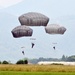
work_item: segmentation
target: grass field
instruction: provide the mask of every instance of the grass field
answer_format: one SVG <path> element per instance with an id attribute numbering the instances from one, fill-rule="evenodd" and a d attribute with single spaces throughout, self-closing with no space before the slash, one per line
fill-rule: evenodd
<path id="1" fill-rule="evenodd" d="M 70 66 L 66 65 L 68 66 L 64 65 L 0 65 L 0 71 L 17 71 L 30 72 L 75 72 L 75 66 L 74 66 L 68 65 Z"/>
<path id="2" fill-rule="evenodd" d="M 0 75 L 75 75 L 75 66 L 71 66 L 59 65 L 0 65 Z"/>
<path id="3" fill-rule="evenodd" d="M 75 72 L 24 72 L 16 71 L 18 72 L 14 71 L 0 71 L 0 75 L 75 75 Z"/>

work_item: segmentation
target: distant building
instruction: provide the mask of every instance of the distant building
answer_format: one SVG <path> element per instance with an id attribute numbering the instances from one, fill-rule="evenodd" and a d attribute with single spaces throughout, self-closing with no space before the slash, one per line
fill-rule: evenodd
<path id="1" fill-rule="evenodd" d="M 52 62 L 46 61 L 41 61 L 37 63 L 40 65 L 46 65 L 53 64 L 57 64 L 68 65 L 75 65 L 75 62 L 69 62 L 61 61 L 57 62 L 51 61 Z"/>

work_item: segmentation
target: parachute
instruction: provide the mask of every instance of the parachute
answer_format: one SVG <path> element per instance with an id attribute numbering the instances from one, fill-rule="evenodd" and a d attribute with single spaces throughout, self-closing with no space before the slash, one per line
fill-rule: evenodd
<path id="1" fill-rule="evenodd" d="M 11 32 L 13 36 L 13 37 L 17 38 L 25 36 L 32 36 L 33 32 L 33 30 L 27 26 L 46 26 L 49 20 L 50 19 L 46 16 L 40 13 L 32 12 L 30 12 L 22 15 L 18 18 L 20 23 L 21 23 L 21 26 L 18 26 L 14 28 Z"/>
<path id="2" fill-rule="evenodd" d="M 47 25 L 45 28 L 46 33 L 51 34 L 64 34 L 66 30 L 66 28 L 62 26 L 55 24 L 49 24 L 51 25 Z"/>
<path id="3" fill-rule="evenodd" d="M 21 23 L 21 25 L 34 26 L 46 26 L 49 21 L 49 18 L 46 16 L 40 13 L 32 12 L 30 12 L 22 15 L 18 18 L 20 23 Z"/>
<path id="4" fill-rule="evenodd" d="M 37 13 L 37 12 L 28 12 L 28 13 L 26 13 L 18 17 L 18 19 L 21 24 L 21 25 L 14 28 L 11 32 L 14 38 L 24 37 L 24 36 L 32 36 L 33 33 L 33 30 L 30 28 L 31 26 L 45 26 L 45 32 L 49 34 L 64 34 L 66 30 L 66 28 L 64 26 L 61 26 L 57 24 L 50 24 L 49 26 L 48 23 L 49 22 L 49 18 L 46 16 L 40 13 Z M 34 48 L 35 44 L 34 42 L 31 43 L 31 48 Z M 33 40 L 36 40 L 36 38 L 30 38 L 30 40 L 34 41 Z M 56 50 L 56 46 L 53 46 L 53 49 Z M 22 51 L 23 55 L 25 54 L 24 51 Z M 30 27 L 29 26 L 30 26 Z"/>
<path id="5" fill-rule="evenodd" d="M 11 31 L 14 38 L 15 37 L 16 38 L 26 36 L 32 36 L 33 30 L 27 26 L 23 25 L 24 26 L 18 26 Z"/>

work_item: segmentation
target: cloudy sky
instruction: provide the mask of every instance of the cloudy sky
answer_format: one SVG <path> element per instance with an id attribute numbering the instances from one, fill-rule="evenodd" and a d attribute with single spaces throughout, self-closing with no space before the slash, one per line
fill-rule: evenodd
<path id="1" fill-rule="evenodd" d="M 2 0 L 2 1 L 0 0 L 0 26 L 1 24 L 0 31 L 1 36 L 0 39 L 1 37 L 0 46 L 0 51 L 1 49 L 0 56 L 0 60 L 10 60 L 11 62 L 13 61 L 15 62 L 20 59 L 25 57 L 32 58 L 37 58 L 42 57 L 49 58 L 47 57 L 51 58 L 50 57 L 56 58 L 54 57 L 59 58 L 63 55 L 63 54 L 67 56 L 74 55 L 75 55 L 75 41 L 74 39 L 75 35 L 74 33 L 75 29 L 74 25 L 75 27 L 75 0 Z M 32 37 L 24 37 L 16 39 L 12 37 L 11 30 L 17 26 L 20 25 L 19 20 L 18 22 L 18 17 L 23 14 L 28 12 L 38 12 L 43 14 L 49 17 L 50 19 L 49 23 L 47 24 L 52 24 L 52 23 L 61 25 L 65 27 L 66 27 L 67 30 L 64 35 L 50 35 L 45 33 L 44 27 L 30 27 L 32 28 L 34 32 Z M 21 51 L 22 51 L 21 47 L 24 46 L 25 48 L 24 47 L 25 53 L 25 55 L 22 55 Z M 35 46 L 32 50 L 31 46 L 31 42 L 34 42 L 35 44 Z M 56 46 L 56 50 L 53 50 L 52 46 Z M 30 38 L 36 38 L 36 40 L 30 40 Z M 53 44 L 53 43 L 57 43 L 58 44 Z"/>

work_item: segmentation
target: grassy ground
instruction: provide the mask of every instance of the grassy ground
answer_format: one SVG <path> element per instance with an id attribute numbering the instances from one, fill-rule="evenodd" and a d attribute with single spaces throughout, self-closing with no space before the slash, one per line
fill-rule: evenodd
<path id="1" fill-rule="evenodd" d="M 75 72 L 23 72 L 17 71 L 19 72 L 9 71 L 0 71 L 0 75 L 75 75 Z"/>
<path id="2" fill-rule="evenodd" d="M 75 66 L 71 66 L 59 65 L 0 65 L 0 75 L 75 75 Z"/>

